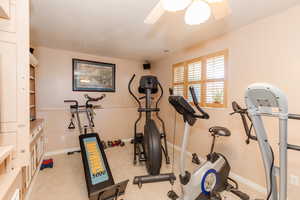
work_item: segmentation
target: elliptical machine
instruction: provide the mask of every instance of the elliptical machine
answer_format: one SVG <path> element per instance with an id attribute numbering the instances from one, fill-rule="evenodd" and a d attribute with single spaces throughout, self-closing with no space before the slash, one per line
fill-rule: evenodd
<path id="1" fill-rule="evenodd" d="M 160 173 L 162 162 L 162 152 L 164 155 L 166 160 L 166 164 L 170 164 L 170 160 L 168 152 L 167 142 L 165 130 L 165 125 L 163 121 L 158 114 L 160 110 L 158 107 L 158 105 L 163 95 L 163 89 L 161 85 L 155 76 L 141 76 L 140 82 L 138 90 L 140 94 L 145 94 L 145 96 L 139 98 L 135 96 L 131 89 L 131 85 L 135 77 L 135 73 L 130 80 L 128 86 L 129 93 L 131 94 L 138 104 L 138 111 L 139 115 L 134 125 L 134 137 L 132 141 L 134 145 L 134 165 L 137 164 L 137 160 L 140 162 L 145 162 L 147 170 L 149 175 L 143 176 L 136 176 L 133 181 L 133 184 L 137 184 L 141 188 L 143 183 L 160 182 L 165 181 L 169 181 L 172 185 L 176 179 L 175 175 L 173 173 L 161 174 Z M 142 113 L 146 113 L 146 118 L 144 128 L 144 133 L 137 133 L 137 126 L 140 121 L 142 117 Z M 162 132 L 160 132 L 155 122 L 151 117 L 153 112 L 155 112 L 157 119 L 161 122 L 162 128 Z M 157 100 L 154 108 L 151 107 L 154 98 L 150 95 L 158 93 L 158 86 L 161 92 L 159 97 Z M 145 99 L 145 107 L 142 107 L 141 99 Z M 161 140 L 163 140 L 163 146 Z"/>
<path id="2" fill-rule="evenodd" d="M 296 114 L 288 114 L 288 102 L 284 93 L 279 89 L 271 85 L 263 83 L 249 85 L 246 91 L 245 98 L 247 109 L 243 109 L 235 102 L 232 103 L 234 113 L 240 114 L 248 138 L 246 142 L 249 145 L 250 139 L 258 142 L 264 164 L 266 180 L 268 189 L 267 200 L 287 200 L 287 151 L 290 150 L 300 151 L 300 146 L 289 144 L 287 143 L 288 137 L 288 119 L 300 120 L 300 115 Z M 269 142 L 267 134 L 262 117 L 269 117 L 278 118 L 279 122 L 279 167 L 276 167 L 274 161 L 275 159 L 273 150 Z M 251 135 L 251 130 L 253 126 L 256 136 Z M 250 129 L 249 127 L 246 118 L 247 116 L 251 124 Z M 277 175 L 279 178 L 279 188 L 277 184 Z"/>
<path id="3" fill-rule="evenodd" d="M 231 135 L 230 131 L 226 128 L 217 126 L 211 127 L 209 130 L 213 138 L 213 140 L 210 152 L 207 156 L 207 161 L 197 168 L 192 174 L 186 170 L 185 162 L 187 157 L 186 153 L 190 131 L 190 127 L 194 125 L 197 119 L 209 119 L 209 115 L 203 110 L 200 107 L 193 87 L 189 87 L 192 96 L 194 104 L 200 113 L 200 115 L 196 113 L 190 104 L 181 96 L 173 96 L 173 91 L 170 89 L 171 96 L 169 98 L 169 102 L 175 109 L 178 113 L 182 115 L 185 123 L 185 127 L 181 150 L 180 163 L 180 180 L 182 187 L 182 194 L 180 197 L 172 190 L 168 192 L 168 197 L 173 200 L 179 199 L 180 200 L 222 200 L 220 193 L 225 190 L 231 192 L 243 200 L 249 200 L 249 196 L 246 194 L 238 190 L 238 186 L 237 182 L 230 178 L 229 179 L 230 166 L 225 156 L 219 153 L 214 152 L 215 141 L 217 137 L 227 137 Z M 235 186 L 229 183 L 230 180 Z"/>

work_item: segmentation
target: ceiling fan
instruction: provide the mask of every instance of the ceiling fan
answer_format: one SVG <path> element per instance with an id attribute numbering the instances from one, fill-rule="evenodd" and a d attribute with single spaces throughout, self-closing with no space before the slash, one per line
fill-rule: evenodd
<path id="1" fill-rule="evenodd" d="M 167 11 L 174 12 L 186 9 L 185 16 L 185 23 L 191 25 L 195 25 L 203 23 L 209 19 L 212 14 L 215 20 L 221 19 L 229 15 L 231 11 L 230 6 L 228 0 L 160 0 L 158 3 L 151 11 L 144 21 L 144 23 L 149 24 L 155 24 L 163 14 Z"/>

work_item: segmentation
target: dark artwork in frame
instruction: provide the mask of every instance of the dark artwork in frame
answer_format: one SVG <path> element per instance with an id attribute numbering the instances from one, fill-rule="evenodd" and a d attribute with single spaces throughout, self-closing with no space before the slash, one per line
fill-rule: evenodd
<path id="1" fill-rule="evenodd" d="M 115 64 L 107 63 L 92 61 L 77 59 L 73 58 L 73 91 L 99 92 L 115 92 L 115 76 L 116 66 Z"/>

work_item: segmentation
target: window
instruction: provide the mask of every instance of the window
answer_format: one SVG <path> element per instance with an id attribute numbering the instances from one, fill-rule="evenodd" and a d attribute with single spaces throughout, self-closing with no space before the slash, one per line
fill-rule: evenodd
<path id="1" fill-rule="evenodd" d="M 191 60 L 176 64 L 173 67 L 173 84 L 174 94 L 184 96 L 190 102 L 192 102 L 192 98 L 189 89 L 190 85 L 194 87 L 196 95 L 201 106 L 206 107 L 215 107 L 219 108 L 226 107 L 227 88 L 226 77 L 227 63 L 228 51 L 224 50 L 216 53 L 201 57 Z"/>

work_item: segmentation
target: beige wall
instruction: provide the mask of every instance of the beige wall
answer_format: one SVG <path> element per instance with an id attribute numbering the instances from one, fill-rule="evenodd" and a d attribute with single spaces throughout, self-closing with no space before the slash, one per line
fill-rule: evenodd
<path id="1" fill-rule="evenodd" d="M 172 64 L 225 49 L 229 48 L 229 65 L 228 72 L 229 94 L 228 99 L 229 105 L 234 100 L 244 105 L 243 99 L 245 88 L 250 84 L 254 82 L 267 82 L 275 85 L 282 89 L 287 95 L 289 100 L 290 112 L 295 113 L 300 113 L 299 101 L 300 97 L 299 89 L 300 59 L 299 55 L 300 49 L 300 6 L 288 10 L 282 13 L 256 22 L 219 38 L 183 51 L 174 54 L 166 58 L 155 63 L 153 73 L 157 75 L 166 89 L 171 86 L 172 80 Z M 234 172 L 261 185 L 265 185 L 264 173 L 258 145 L 254 142 L 248 146 L 244 143 L 245 137 L 242 126 L 242 122 L 238 116 L 228 116 L 231 111 L 231 106 L 225 109 L 205 109 L 211 116 L 210 120 L 198 120 L 197 125 L 192 130 L 189 146 L 189 151 L 199 153 L 203 158 L 209 150 L 211 139 L 206 131 L 210 126 L 217 125 L 228 127 L 232 132 L 231 138 L 219 138 L 216 150 L 225 154 L 230 161 Z M 173 110 L 168 104 L 166 96 L 162 104 L 162 115 L 166 119 L 169 136 L 173 133 Z M 300 176 L 299 166 L 300 168 L 299 152 L 289 152 L 289 174 Z M 289 128 L 289 142 L 300 145 L 299 122 L 291 122 Z M 270 135 L 273 147 L 277 149 L 277 126 L 272 120 L 268 120 L 268 128 L 272 131 Z M 176 144 L 179 144 L 182 137 L 183 125 L 181 117 L 177 122 Z M 297 199 L 299 187 L 289 185 L 290 199 Z"/>
<path id="2" fill-rule="evenodd" d="M 105 140 L 110 139 L 127 139 L 133 136 L 133 124 L 137 117 L 136 104 L 128 92 L 127 85 L 132 75 L 136 72 L 137 76 L 134 86 L 136 86 L 140 75 L 148 72 L 142 70 L 142 63 L 137 61 L 104 57 L 100 57 L 73 52 L 40 47 L 36 49 L 35 55 L 39 61 L 39 65 L 37 71 L 37 100 L 38 116 L 44 118 L 46 122 L 45 132 L 48 139 L 47 151 L 55 151 L 68 148 L 78 147 L 78 134 L 77 130 L 71 131 L 67 129 L 70 117 L 68 105 L 64 104 L 64 99 L 78 99 L 80 103 L 84 103 L 83 95 L 87 92 L 72 92 L 72 58 L 76 58 L 97 61 L 112 63 L 116 64 L 116 93 L 106 93 L 106 98 L 100 102 L 104 109 L 97 110 L 95 119 L 96 131 L 100 133 L 101 138 Z M 94 97 L 102 95 L 101 93 L 88 93 Z"/>

